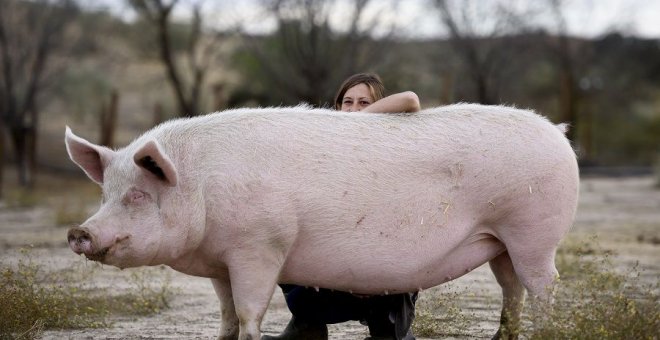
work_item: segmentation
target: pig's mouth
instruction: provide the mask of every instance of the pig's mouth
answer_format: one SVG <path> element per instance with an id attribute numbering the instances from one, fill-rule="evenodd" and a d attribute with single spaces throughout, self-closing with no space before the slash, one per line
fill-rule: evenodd
<path id="1" fill-rule="evenodd" d="M 130 239 L 130 235 L 122 234 L 115 235 L 114 241 L 110 246 L 104 247 L 100 247 L 92 234 L 85 228 L 73 228 L 69 230 L 68 237 L 69 247 L 77 254 L 84 254 L 87 259 L 94 261 L 105 263 L 107 259 L 108 254 L 110 254 L 120 245 L 126 246 L 126 241 Z"/>
<path id="2" fill-rule="evenodd" d="M 94 253 L 89 254 L 85 253 L 86 258 L 90 260 L 95 261 L 102 262 L 109 251 L 110 251 L 111 247 L 106 247 Z"/>

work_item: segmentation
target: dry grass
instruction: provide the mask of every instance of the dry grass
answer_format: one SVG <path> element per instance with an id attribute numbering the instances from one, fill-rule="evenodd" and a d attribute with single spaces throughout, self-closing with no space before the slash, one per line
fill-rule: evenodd
<path id="1" fill-rule="evenodd" d="M 617 273 L 609 258 L 610 253 L 599 246 L 596 238 L 579 243 L 570 242 L 558 251 L 557 261 L 562 278 L 558 283 L 554 308 L 532 317 L 532 328 L 526 332 L 531 339 L 658 339 L 660 332 L 660 300 L 658 294 L 658 282 L 652 283 L 641 282 L 638 268 L 630 268 L 626 273 Z"/>
<path id="2" fill-rule="evenodd" d="M 452 290 L 451 284 L 447 284 L 449 288 L 447 292 L 422 300 L 417 303 L 416 313 L 414 322 L 412 326 L 414 334 L 419 337 L 436 338 L 443 336 L 453 335 L 458 336 L 466 336 L 465 330 L 475 317 L 469 314 L 460 305 L 462 296 L 465 296 L 468 292 Z"/>
<path id="3" fill-rule="evenodd" d="M 90 276 L 94 274 L 94 269 L 84 271 L 79 268 L 70 268 L 57 272 L 45 272 L 40 264 L 34 262 L 28 250 L 22 249 L 17 266 L 1 263 L 0 300 L 4 304 L 0 311 L 0 339 L 32 339 L 38 337 L 43 330 L 54 329 L 94 328 L 110 326 L 107 317 L 111 315 L 148 315 L 157 313 L 168 306 L 174 294 L 168 280 L 157 287 L 149 284 L 149 276 L 141 272 L 134 272 L 131 276 L 131 288 L 120 295 L 112 295 L 108 289 L 86 288 L 81 285 Z"/>

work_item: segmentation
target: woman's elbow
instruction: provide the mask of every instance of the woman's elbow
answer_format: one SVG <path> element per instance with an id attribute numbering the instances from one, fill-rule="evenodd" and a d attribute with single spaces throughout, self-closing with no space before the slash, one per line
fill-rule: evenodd
<path id="1" fill-rule="evenodd" d="M 404 93 L 406 101 L 406 108 L 407 108 L 406 112 L 416 112 L 421 110 L 421 107 L 419 99 L 416 93 L 411 91 L 406 91 Z"/>

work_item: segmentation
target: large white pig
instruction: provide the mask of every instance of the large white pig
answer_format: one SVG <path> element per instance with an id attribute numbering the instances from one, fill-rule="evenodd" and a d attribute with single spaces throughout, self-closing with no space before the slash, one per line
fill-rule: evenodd
<path id="1" fill-rule="evenodd" d="M 457 278 L 488 261 L 503 290 L 503 321 L 497 336 L 514 336 L 526 289 L 530 295 L 548 299 L 556 272 L 554 260 L 557 245 L 571 226 L 576 208 L 579 178 L 575 155 L 561 128 L 532 112 L 505 107 L 462 104 L 430 109 L 407 115 L 339 112 L 305 107 L 231 110 L 199 117 L 169 121 L 150 130 L 124 148 L 114 151 L 77 137 L 67 128 L 65 141 L 71 159 L 103 188 L 103 201 L 97 213 L 67 233 L 71 250 L 88 258 L 121 268 L 165 264 L 182 273 L 211 278 L 221 304 L 221 339 L 259 339 L 261 321 L 278 282 L 367 294 L 389 294 L 422 290 Z"/>

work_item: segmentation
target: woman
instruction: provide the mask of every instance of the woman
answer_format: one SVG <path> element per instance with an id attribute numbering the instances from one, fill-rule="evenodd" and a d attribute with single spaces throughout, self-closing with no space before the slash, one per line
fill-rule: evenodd
<path id="1" fill-rule="evenodd" d="M 385 89 L 383 83 L 377 75 L 372 74 L 360 73 L 352 76 L 345 80 L 339 89 L 335 97 L 334 108 L 341 111 L 352 112 L 356 111 L 388 113 L 416 112 L 420 110 L 420 105 L 418 97 L 414 92 L 408 91 L 394 94 L 384 98 Z"/>
<path id="2" fill-rule="evenodd" d="M 281 285 L 288 306 L 293 317 L 281 335 L 275 336 L 263 336 L 261 340 L 284 340 L 303 339 L 307 340 L 328 339 L 327 324 L 338 323 L 353 320 L 357 320 L 368 326 L 371 337 L 366 339 L 397 339 L 414 340 L 410 327 L 414 318 L 414 304 L 417 298 L 417 293 L 409 293 L 379 296 L 358 296 L 348 293 L 322 289 L 318 290 L 294 285 Z M 349 112 L 356 111 L 390 113 L 415 112 L 420 110 L 419 99 L 414 92 L 403 92 L 384 97 L 385 88 L 377 75 L 361 73 L 352 76 L 345 80 L 337 93 L 334 103 L 334 109 Z"/>

